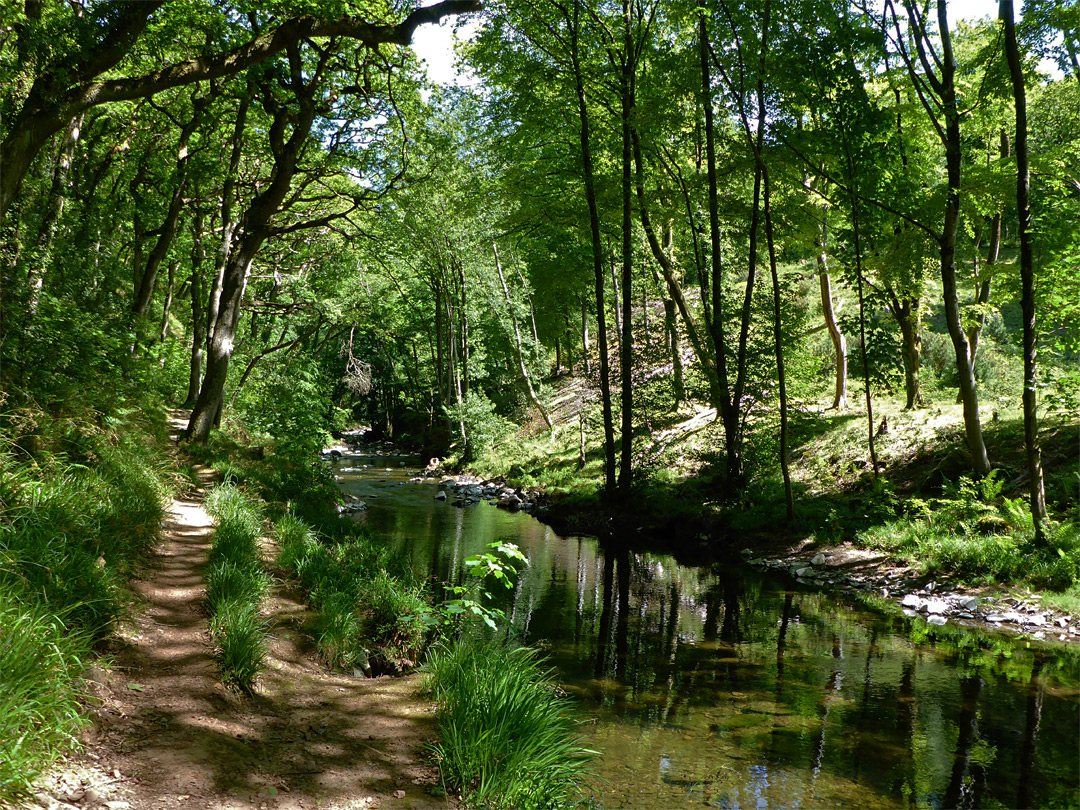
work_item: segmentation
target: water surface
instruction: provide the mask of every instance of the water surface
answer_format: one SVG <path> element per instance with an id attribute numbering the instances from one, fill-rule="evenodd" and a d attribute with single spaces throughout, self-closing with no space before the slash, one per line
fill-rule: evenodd
<path id="1" fill-rule="evenodd" d="M 1080 677 L 1077 654 L 1066 648 L 948 626 L 939 628 L 889 611 L 873 610 L 834 594 L 815 592 L 741 564 L 687 567 L 664 555 L 605 549 L 596 538 L 561 537 L 529 515 L 509 513 L 484 503 L 463 510 L 435 499 L 436 483 L 406 483 L 417 471 L 418 459 L 386 455 L 348 456 L 336 463 L 340 487 L 370 504 L 360 520 L 388 540 L 422 580 L 461 583 L 463 559 L 499 539 L 517 543 L 531 562 L 513 589 L 497 596 L 515 635 L 525 642 L 542 646 L 584 719 L 583 743 L 596 750 L 596 805 L 606 808 L 953 808 L 1080 808 Z"/>

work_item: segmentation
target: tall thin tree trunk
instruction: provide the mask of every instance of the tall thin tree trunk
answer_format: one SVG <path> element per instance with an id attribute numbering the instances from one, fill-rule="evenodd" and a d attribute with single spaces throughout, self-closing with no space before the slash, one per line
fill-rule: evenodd
<path id="1" fill-rule="evenodd" d="M 547 410 L 540 401 L 536 394 L 525 362 L 518 322 L 513 310 L 513 305 L 503 272 L 497 245 L 494 241 L 492 244 L 496 267 L 503 291 L 508 313 L 511 319 L 516 356 L 518 361 L 518 368 L 524 383 L 528 400 L 541 414 L 549 430 L 554 426 Z M 557 353 L 557 366 L 558 364 L 558 351 Z"/>
<path id="2" fill-rule="evenodd" d="M 773 290 L 774 308 L 773 316 L 774 346 L 777 365 L 777 375 L 780 406 L 780 464 L 784 483 L 786 516 L 789 521 L 794 519 L 794 501 L 789 467 L 788 404 L 784 361 L 780 290 L 771 213 L 770 184 L 767 166 L 763 166 L 763 202 L 766 239 Z M 766 11 L 765 29 L 768 25 L 768 11 Z"/>
<path id="3" fill-rule="evenodd" d="M 889 309 L 900 329 L 902 359 L 905 375 L 905 391 L 906 399 L 905 410 L 914 410 L 923 406 L 921 383 L 921 299 L 906 292 L 901 299 L 892 286 L 886 283 L 886 291 L 889 297 Z"/>
<path id="4" fill-rule="evenodd" d="M 1029 198 L 1030 183 L 1027 141 L 1026 91 L 1013 19 L 1012 0 L 1001 0 L 999 12 L 1005 29 L 1005 50 L 1011 76 L 1016 120 L 1015 148 L 1017 167 L 1017 205 L 1019 220 L 1021 291 L 1021 302 L 1023 322 L 1024 386 L 1022 397 L 1026 454 L 1031 512 L 1037 541 L 1044 544 L 1047 515 L 1038 431 L 1037 396 L 1037 343 L 1035 285 L 1031 228 L 1032 220 Z"/>
<path id="5" fill-rule="evenodd" d="M 977 386 L 966 334 L 962 328 L 956 274 L 956 245 L 961 203 L 961 170 L 962 156 L 960 130 L 960 116 L 957 107 L 955 76 L 956 69 L 946 11 L 947 0 L 937 0 L 938 25 L 942 48 L 940 92 L 945 121 L 945 145 L 948 185 L 943 226 L 940 238 L 940 262 L 946 324 L 954 347 L 963 407 L 965 430 L 973 468 L 978 476 L 986 476 L 991 469 L 980 421 Z"/>
<path id="6" fill-rule="evenodd" d="M 590 125 L 583 77 L 578 50 L 579 44 L 580 0 L 575 0 L 573 21 L 571 25 L 571 53 L 580 122 L 580 142 L 582 154 L 585 194 L 589 210 L 590 232 L 592 241 L 597 314 L 598 350 L 600 358 L 600 384 L 604 426 L 605 476 L 605 491 L 610 495 L 616 491 L 615 452 L 614 428 L 610 387 L 610 376 L 606 329 L 604 283 L 604 260 L 591 148 Z"/>
<path id="7" fill-rule="evenodd" d="M 584 297 L 581 298 L 581 335 L 583 355 L 583 365 L 585 376 L 591 375 L 591 366 L 588 316 L 587 303 Z"/>
<path id="8" fill-rule="evenodd" d="M 865 399 L 867 411 L 868 445 L 874 477 L 878 477 L 878 465 L 875 444 L 875 432 L 866 339 L 864 285 L 863 279 L 861 233 L 857 194 L 858 174 L 853 158 L 845 127 L 841 129 L 843 147 L 850 177 L 849 188 L 857 281 L 857 289 L 859 305 L 860 343 L 863 370 Z"/>
<path id="9" fill-rule="evenodd" d="M 632 485 L 633 391 L 632 375 L 634 352 L 632 337 L 633 222 L 632 200 L 631 121 L 635 109 L 634 80 L 636 65 L 632 27 L 632 0 L 623 0 L 622 6 L 624 31 L 621 79 L 622 173 L 622 312 L 623 318 L 620 347 L 621 393 L 621 451 L 618 486 L 621 498 L 628 498 Z"/>
<path id="10" fill-rule="evenodd" d="M 186 189 L 189 155 L 188 143 L 199 123 L 202 113 L 210 103 L 209 96 L 195 99 L 192 117 L 181 129 L 178 139 L 173 191 L 163 223 L 157 230 L 158 238 L 147 259 L 145 267 L 141 269 L 141 273 L 133 301 L 131 310 L 136 322 L 142 319 L 148 310 L 152 299 L 158 271 L 161 263 L 165 258 L 176 234 L 184 201 L 184 193 Z"/>
<path id="11" fill-rule="evenodd" d="M 205 328 L 203 295 L 202 266 L 205 256 L 202 239 L 204 223 L 204 217 L 201 207 L 196 207 L 193 224 L 190 286 L 192 323 L 192 342 L 190 360 L 188 388 L 183 407 L 192 407 L 197 399 L 202 372 L 204 353 Z"/>
<path id="12" fill-rule="evenodd" d="M 63 212 L 67 195 L 71 168 L 75 152 L 81 133 L 84 117 L 81 113 L 69 124 L 58 153 L 56 164 L 54 168 L 48 203 L 31 256 L 28 278 L 29 295 L 28 300 L 28 310 L 31 316 L 37 313 L 47 267 L 51 261 L 50 252 L 58 222 Z"/>
<path id="13" fill-rule="evenodd" d="M 620 284 L 614 255 L 612 255 L 611 270 L 611 277 L 613 293 L 612 299 L 613 303 L 613 315 L 615 323 L 615 328 L 616 346 L 621 356 L 622 351 L 623 324 L 620 290 Z"/>
<path id="14" fill-rule="evenodd" d="M 224 274 L 233 245 L 236 230 L 239 225 L 239 218 L 232 217 L 236 182 L 242 153 L 243 139 L 251 94 L 247 91 L 241 99 L 236 116 L 231 143 L 230 161 L 223 185 L 220 211 L 222 236 L 207 304 L 207 356 L 210 352 L 210 344 L 213 339 L 213 331 L 218 318 Z"/>
<path id="15" fill-rule="evenodd" d="M 828 227 L 827 222 L 828 204 L 822 206 L 822 222 L 814 241 L 816 256 L 820 297 L 824 321 L 832 342 L 834 353 L 834 396 L 832 408 L 841 411 L 847 409 L 847 349 L 846 340 L 840 330 L 836 319 L 831 288 L 831 279 L 827 261 Z"/>
<path id="16" fill-rule="evenodd" d="M 979 285 L 976 300 L 978 311 L 975 324 L 968 330 L 968 339 L 972 363 L 976 363 L 978 346 L 986 320 L 986 306 L 989 301 L 994 271 L 1000 252 L 1003 216 L 999 210 L 991 219 L 987 257 L 979 276 Z M 1008 158 L 1011 151 L 1007 130 L 1001 129 L 999 145 L 999 154 L 1002 159 Z"/>
<path id="17" fill-rule="evenodd" d="M 704 119 L 710 237 L 710 276 L 712 292 L 712 332 L 719 390 L 718 408 L 724 428 L 727 480 L 731 486 L 740 487 L 742 478 L 741 437 L 739 402 L 731 397 L 727 364 L 727 354 L 722 305 L 722 292 L 723 282 L 719 222 L 719 199 L 717 175 L 711 77 L 709 64 L 710 48 L 706 19 L 706 0 L 698 0 L 699 53 L 702 76 L 702 102 Z M 753 289 L 753 273 L 748 278 L 747 293 Z M 740 368 L 746 353 L 740 352 Z M 757 184 L 755 180 L 755 207 L 757 199 Z M 744 324 L 748 314 L 744 311 Z"/>
<path id="18" fill-rule="evenodd" d="M 167 275 L 166 299 L 164 304 L 158 339 L 163 347 L 168 335 L 168 329 L 170 313 L 174 294 L 175 272 L 179 262 L 174 260 L 169 263 Z"/>

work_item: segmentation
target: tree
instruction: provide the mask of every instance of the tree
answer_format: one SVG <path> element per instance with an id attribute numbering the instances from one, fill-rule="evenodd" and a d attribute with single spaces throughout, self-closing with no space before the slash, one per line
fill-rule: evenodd
<path id="1" fill-rule="evenodd" d="M 448 0 L 414 11 L 397 24 L 372 23 L 350 15 L 323 18 L 311 13 L 288 18 L 265 30 L 229 31 L 247 40 L 235 47 L 210 48 L 157 69 L 139 72 L 139 65 L 130 65 L 133 74 L 111 79 L 106 75 L 128 62 L 152 20 L 173 10 L 162 0 L 133 3 L 126 0 L 108 0 L 84 16 L 80 7 L 61 6 L 45 17 L 29 17 L 18 29 L 16 77 L 33 77 L 23 99 L 4 98 L 4 106 L 15 110 L 0 148 L 0 222 L 15 199 L 24 177 L 41 148 L 79 114 L 104 103 L 148 97 L 170 88 L 236 75 L 306 41 L 334 37 L 354 40 L 371 50 L 383 45 L 408 45 L 417 26 L 437 22 L 445 17 L 479 10 L 479 0 Z M 222 15 L 221 28 L 233 28 L 240 17 Z M 173 26 L 188 23 L 185 10 L 172 19 Z M 205 25 L 208 36 L 219 21 Z"/>
<path id="2" fill-rule="evenodd" d="M 1036 380 L 1037 339 L 1036 328 L 1035 281 L 1031 227 L 1032 218 L 1029 200 L 1030 174 L 1028 159 L 1028 131 L 1025 81 L 1016 34 L 1012 0 L 1000 0 L 999 14 L 1004 30 L 1005 53 L 1011 79 L 1016 117 L 1014 140 L 1017 170 L 1017 187 L 1016 196 L 1019 221 L 1021 292 L 1021 302 L 1023 321 L 1024 388 L 1022 397 L 1026 456 L 1030 504 L 1037 542 L 1045 543 L 1047 516 L 1038 429 Z"/>

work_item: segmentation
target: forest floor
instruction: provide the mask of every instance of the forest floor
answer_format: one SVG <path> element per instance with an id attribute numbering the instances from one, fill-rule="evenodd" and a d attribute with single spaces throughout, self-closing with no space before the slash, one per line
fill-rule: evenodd
<path id="1" fill-rule="evenodd" d="M 325 808 L 329 810 L 365 810 L 369 808 L 446 808 L 449 799 L 438 796 L 438 771 L 425 757 L 424 747 L 434 736 L 434 718 L 419 692 L 419 676 L 355 678 L 326 671 L 316 663 L 307 628 L 311 618 L 297 585 L 278 575 L 263 610 L 271 631 L 266 667 L 252 696 L 243 696 L 222 686 L 209 640 L 207 615 L 203 608 L 203 569 L 211 542 L 212 522 L 203 507 L 201 491 L 172 501 L 160 540 L 140 577 L 133 584 L 135 608 L 132 619 L 108 643 L 103 665 L 90 674 L 92 725 L 85 731 L 83 749 L 43 782 L 36 803 L 44 808 L 106 808 L 110 810 L 169 810 L 173 808 L 205 808 L 213 810 Z M 186 422 L 185 411 L 171 412 L 174 436 Z M 199 470 L 204 487 L 212 483 L 212 471 Z"/>

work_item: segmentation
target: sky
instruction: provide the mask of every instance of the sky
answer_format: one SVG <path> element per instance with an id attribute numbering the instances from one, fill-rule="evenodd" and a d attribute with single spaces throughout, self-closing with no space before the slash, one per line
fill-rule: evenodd
<path id="1" fill-rule="evenodd" d="M 456 83 L 456 73 L 453 50 L 455 21 L 451 18 L 439 25 L 427 25 L 419 27 L 414 34 L 413 48 L 419 58 L 425 61 L 429 80 L 434 83 L 443 85 Z M 967 19 L 971 20 L 989 16 L 996 17 L 998 10 L 998 0 L 949 0 L 949 20 Z M 467 39 L 475 29 L 475 23 L 467 22 L 458 35 Z M 1023 2 L 1016 2 L 1016 12 L 1018 16 Z M 435 0 L 429 0 L 426 5 Z"/>

